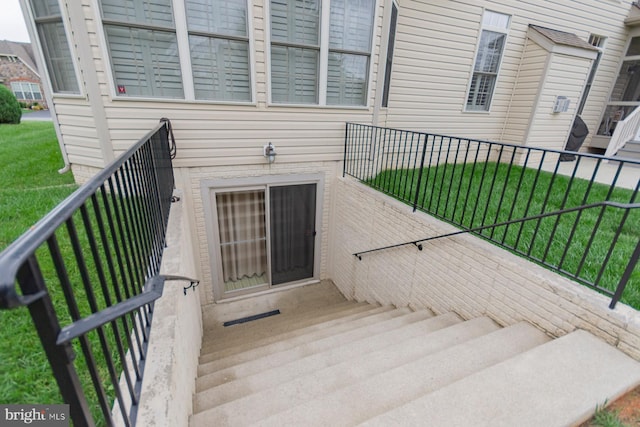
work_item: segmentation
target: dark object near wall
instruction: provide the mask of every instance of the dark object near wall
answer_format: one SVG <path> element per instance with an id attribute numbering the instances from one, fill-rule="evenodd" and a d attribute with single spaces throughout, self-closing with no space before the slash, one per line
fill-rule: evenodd
<path id="1" fill-rule="evenodd" d="M 565 150 L 569 151 L 578 152 L 584 142 L 586 138 L 589 133 L 589 130 L 585 123 L 580 116 L 576 116 L 573 124 L 572 129 L 566 144 Z M 560 155 L 560 161 L 574 161 L 577 157 L 574 155 L 565 153 Z"/>

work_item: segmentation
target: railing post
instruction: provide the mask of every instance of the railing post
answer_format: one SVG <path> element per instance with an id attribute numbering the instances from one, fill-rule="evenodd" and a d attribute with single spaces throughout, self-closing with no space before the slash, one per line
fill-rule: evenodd
<path id="1" fill-rule="evenodd" d="M 611 302 L 609 306 L 610 309 L 614 309 L 616 304 L 620 300 L 628 282 L 640 258 L 640 238 L 625 270 L 613 296 Z"/>
<path id="2" fill-rule="evenodd" d="M 347 152 L 348 146 L 347 142 L 348 140 L 349 127 L 350 123 L 347 122 L 345 128 L 344 152 L 343 161 L 343 175 L 341 176 L 345 177 L 346 173 Z"/>
<path id="3" fill-rule="evenodd" d="M 425 160 L 428 135 L 429 134 L 424 134 L 424 140 L 421 158 L 420 166 L 420 170 L 415 193 L 413 207 L 413 213 L 417 210 L 419 194 L 422 182 L 424 164 Z"/>
<path id="4" fill-rule="evenodd" d="M 75 427 L 93 426 L 95 425 L 76 370 L 73 361 L 75 357 L 71 344 L 57 345 L 56 342 L 61 329 L 50 297 L 48 293 L 28 306 L 33 322 L 46 354 L 64 401 L 70 405 L 70 415 Z M 35 257 L 31 256 L 20 268 L 17 275 L 17 279 L 24 295 L 34 294 L 46 289 L 43 277 Z"/>

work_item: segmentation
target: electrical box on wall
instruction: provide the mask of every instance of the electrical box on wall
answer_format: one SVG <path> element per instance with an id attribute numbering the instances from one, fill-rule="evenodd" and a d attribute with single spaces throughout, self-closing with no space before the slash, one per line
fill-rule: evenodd
<path id="1" fill-rule="evenodd" d="M 568 97 L 564 96 L 557 96 L 556 101 L 553 108 L 553 113 L 558 113 L 567 112 L 569 108 L 570 104 L 570 100 Z"/>

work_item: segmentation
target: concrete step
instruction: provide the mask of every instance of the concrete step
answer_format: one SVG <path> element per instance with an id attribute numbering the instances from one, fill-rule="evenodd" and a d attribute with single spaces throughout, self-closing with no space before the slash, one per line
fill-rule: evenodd
<path id="1" fill-rule="evenodd" d="M 292 348 L 265 356 L 258 359 L 239 364 L 229 368 L 218 370 L 215 362 L 205 363 L 198 366 L 198 377 L 217 373 L 215 383 L 220 384 L 216 381 L 228 382 L 233 379 L 252 374 L 281 365 L 288 362 L 356 340 L 398 328 L 433 316 L 430 311 L 420 311 L 359 328 L 328 336 L 322 339 L 296 346 Z"/>
<path id="2" fill-rule="evenodd" d="M 237 336 L 218 341 L 210 341 L 201 348 L 201 363 L 205 362 L 202 358 L 207 357 L 211 360 L 212 355 L 219 358 L 242 351 L 246 351 L 275 341 L 278 337 L 285 338 L 320 329 L 324 326 L 338 325 L 381 312 L 393 311 L 394 307 L 390 306 L 382 307 L 373 305 L 352 303 L 349 307 L 343 307 L 339 310 L 331 310 L 327 313 L 308 313 L 304 315 L 282 315 L 283 325 L 268 325 L 264 328 L 245 330 L 240 324 L 236 330 Z"/>
<path id="3" fill-rule="evenodd" d="M 404 404 L 474 373 L 549 341 L 546 335 L 527 323 L 521 323 L 465 342 L 386 371 L 371 371 L 377 374 L 332 393 L 317 397 L 260 421 L 262 426 L 303 425 L 308 427 L 325 425 L 327 418 L 331 420 L 332 427 L 343 426 L 352 426 Z"/>
<path id="4" fill-rule="evenodd" d="M 400 331 L 394 329 L 387 332 L 371 336 L 301 358 L 288 363 L 225 383 L 213 387 L 209 377 L 198 378 L 196 388 L 198 395 L 196 399 L 202 407 L 213 407 L 242 397 L 295 379 L 315 371 L 359 358 L 366 354 L 394 345 L 405 339 L 409 339 L 414 335 L 408 334 L 406 330 Z M 415 336 L 419 336 L 460 323 L 461 319 L 453 313 L 443 315 L 420 321 L 411 325 L 412 329 L 416 330 Z"/>
<path id="5" fill-rule="evenodd" d="M 315 399 L 319 399 L 327 394 L 364 380 L 378 372 L 383 372 L 446 348 L 498 329 L 499 327 L 488 318 L 479 318 L 417 337 L 384 347 L 379 350 L 309 374 L 298 377 L 291 381 L 247 396 L 194 415 L 194 421 L 215 420 L 230 420 L 229 425 L 240 426 L 255 423 L 279 412 Z M 196 411 L 201 410 L 204 402 L 196 399 Z M 321 420 L 324 424 L 330 419 L 332 425 L 336 419 L 325 417 Z M 294 423 L 285 425 L 305 425 Z"/>
<path id="6" fill-rule="evenodd" d="M 367 311 L 379 306 L 363 303 L 356 303 L 352 301 L 304 311 L 282 312 L 281 314 L 245 323 L 222 328 L 204 330 L 204 334 L 201 352 L 210 352 L 228 348 L 257 339 L 263 338 L 267 333 L 271 335 L 291 331 L 356 313 Z"/>
<path id="7" fill-rule="evenodd" d="M 234 300 L 229 300 L 219 303 L 205 305 L 202 310 L 203 320 L 203 326 L 205 330 L 221 327 L 223 322 L 277 309 L 283 312 L 289 312 L 297 310 L 306 311 L 320 307 L 324 307 L 347 301 L 346 299 L 330 280 L 326 280 L 319 283 L 263 294 L 258 294 Z"/>
<path id="8" fill-rule="evenodd" d="M 210 369 L 219 370 L 260 358 L 275 353 L 351 330 L 368 326 L 386 320 L 401 316 L 412 312 L 409 308 L 395 309 L 391 307 L 373 307 L 369 311 L 348 316 L 349 322 L 343 318 L 337 319 L 309 327 L 286 333 L 268 337 L 263 340 L 264 345 L 256 345 L 250 343 L 230 349 L 230 353 L 226 351 L 211 353 L 200 357 L 200 364 L 207 364 Z M 243 351 L 236 351 L 245 347 L 249 347 Z"/>
<path id="9" fill-rule="evenodd" d="M 576 331 L 465 378 L 370 420 L 362 424 L 368 426 L 398 426 L 425 425 L 426 420 L 429 426 L 519 427 L 560 426 L 579 425 L 593 414 L 596 406 L 615 399 L 640 384 L 640 364 L 613 347 L 584 331 Z"/>

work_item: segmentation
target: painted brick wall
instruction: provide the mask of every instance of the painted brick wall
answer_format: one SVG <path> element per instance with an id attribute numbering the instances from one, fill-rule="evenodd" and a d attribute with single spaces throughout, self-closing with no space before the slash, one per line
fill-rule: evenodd
<path id="1" fill-rule="evenodd" d="M 423 213 L 413 213 L 410 207 L 360 184 L 349 178 L 338 178 L 333 188 L 333 208 L 331 216 L 329 275 L 348 299 L 430 309 L 439 314 L 452 310 L 467 319 L 482 316 L 489 316 L 501 325 L 510 325 L 525 319 L 553 337 L 561 336 L 576 329 L 584 329 L 605 340 L 640 361 L 640 314 L 629 307 L 619 303 L 615 310 L 608 309 L 609 299 L 591 290 L 473 236 L 462 235 L 425 243 L 422 252 L 412 245 L 366 255 L 359 261 L 352 253 L 454 231 L 453 227 Z"/>

